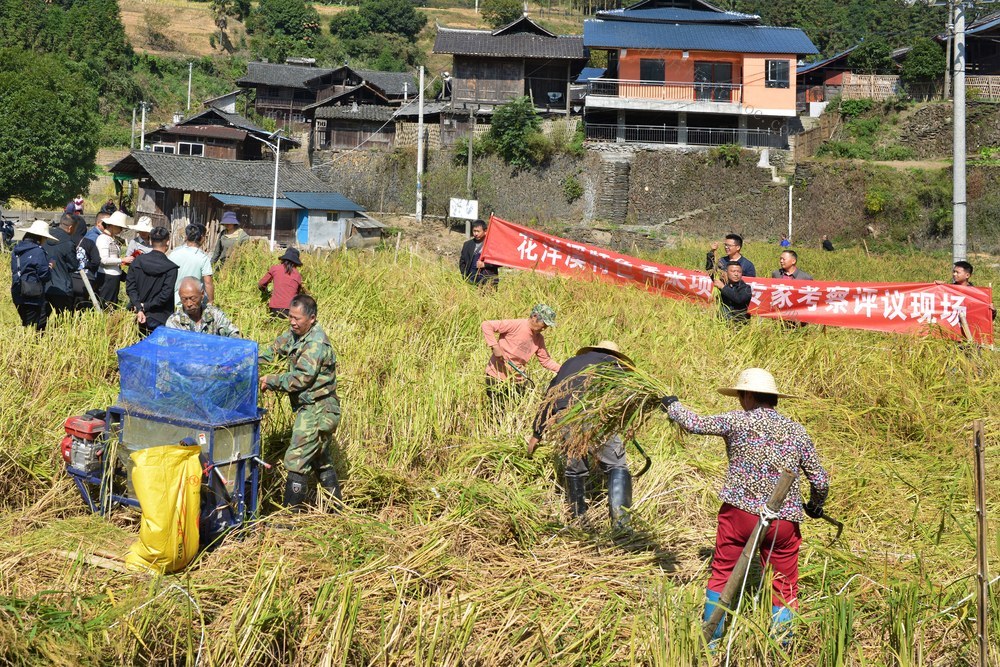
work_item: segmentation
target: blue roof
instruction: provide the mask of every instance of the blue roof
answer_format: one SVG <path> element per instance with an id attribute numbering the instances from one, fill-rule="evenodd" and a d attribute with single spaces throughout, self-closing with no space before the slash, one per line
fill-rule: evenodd
<path id="1" fill-rule="evenodd" d="M 748 53 L 810 55 L 819 53 L 817 49 L 802 29 L 793 28 L 723 24 L 678 24 L 631 22 L 620 20 L 589 19 L 584 22 L 584 46 L 591 48 L 634 48 L 714 51 Z"/>
<path id="2" fill-rule="evenodd" d="M 617 20 L 624 20 L 640 22 L 693 23 L 752 23 L 759 24 L 760 16 L 735 12 L 718 12 L 679 8 L 633 9 L 626 9 L 599 11 L 596 16 L 600 19 Z"/>
<path id="3" fill-rule="evenodd" d="M 590 67 L 584 67 L 574 82 L 579 83 L 586 83 L 593 79 L 602 78 L 606 71 L 606 68 Z"/>
<path id="4" fill-rule="evenodd" d="M 225 205 L 265 208 L 272 208 L 272 203 L 276 200 L 276 207 L 282 209 L 298 209 L 302 207 L 286 198 L 279 197 L 275 200 L 271 197 L 262 197 L 235 195 L 217 193 L 213 193 L 211 196 Z"/>
<path id="5" fill-rule="evenodd" d="M 284 192 L 285 196 L 303 208 L 310 210 L 341 211 L 364 211 L 365 209 L 339 193 L 333 192 L 320 192 L 316 193 L 298 192 Z"/>

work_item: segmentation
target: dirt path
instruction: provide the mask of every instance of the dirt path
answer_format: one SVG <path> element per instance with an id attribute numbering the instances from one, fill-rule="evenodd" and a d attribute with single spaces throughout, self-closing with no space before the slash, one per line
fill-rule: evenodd
<path id="1" fill-rule="evenodd" d="M 913 169 L 933 170 L 946 169 L 952 167 L 952 161 L 948 159 L 927 159 L 923 160 L 885 161 L 873 161 L 874 164 L 886 166 L 902 171 Z"/>

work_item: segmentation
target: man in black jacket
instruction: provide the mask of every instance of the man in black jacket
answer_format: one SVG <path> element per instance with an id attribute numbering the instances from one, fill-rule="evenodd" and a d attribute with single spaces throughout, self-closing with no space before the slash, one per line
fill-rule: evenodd
<path id="1" fill-rule="evenodd" d="M 716 277 L 713 283 L 720 292 L 721 301 L 720 308 L 720 315 L 725 320 L 741 324 L 746 323 L 750 317 L 748 309 L 752 299 L 752 288 L 742 280 L 743 272 L 741 264 L 736 261 L 730 261 L 726 267 L 726 280 Z"/>
<path id="2" fill-rule="evenodd" d="M 478 218 L 472 224 L 472 238 L 464 243 L 461 251 L 459 267 L 464 278 L 469 282 L 476 285 L 489 284 L 496 284 L 499 279 L 499 267 L 484 262 L 480 259 L 486 235 L 486 222 Z"/>
<path id="3" fill-rule="evenodd" d="M 547 424 L 576 401 L 587 380 L 586 370 L 600 364 L 610 364 L 619 369 L 632 366 L 632 360 L 621 352 L 617 344 L 611 341 L 602 341 L 594 345 L 581 348 L 574 356 L 563 363 L 559 371 L 548 387 L 546 397 L 534 421 L 533 434 L 528 444 L 527 456 L 532 456 Z M 598 461 L 606 476 L 608 493 L 609 512 L 613 528 L 620 529 L 627 527 L 628 518 L 626 510 L 632 505 L 632 478 L 626 462 L 624 442 L 618 434 L 605 443 L 598 455 Z M 587 508 L 585 494 L 590 465 L 588 459 L 567 459 L 565 467 L 565 476 L 568 501 L 574 517 L 585 513 Z"/>
<path id="4" fill-rule="evenodd" d="M 169 244 L 170 232 L 164 227 L 156 227 L 150 233 L 151 251 L 135 258 L 130 267 L 126 280 L 126 290 L 130 303 L 130 309 L 136 312 L 136 320 L 142 335 L 147 335 L 160 326 L 164 325 L 174 309 L 174 288 L 179 267 L 167 258 L 166 251 Z"/>
<path id="5" fill-rule="evenodd" d="M 59 225 L 50 229 L 50 234 L 55 238 L 46 242 L 44 248 L 51 265 L 51 278 L 45 290 L 45 296 L 50 308 L 57 314 L 72 309 L 74 300 L 73 296 L 72 275 L 77 272 L 78 265 L 72 233 L 76 226 L 76 222 L 71 214 L 63 213 Z"/>

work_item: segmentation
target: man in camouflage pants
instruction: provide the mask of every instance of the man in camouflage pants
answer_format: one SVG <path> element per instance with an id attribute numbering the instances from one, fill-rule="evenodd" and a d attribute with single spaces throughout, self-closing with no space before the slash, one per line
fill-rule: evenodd
<path id="1" fill-rule="evenodd" d="M 318 474 L 318 483 L 340 502 L 342 495 L 334 464 L 334 434 L 339 423 L 341 412 L 336 390 L 336 356 L 324 331 L 317 322 L 317 303 L 311 296 L 300 294 L 292 299 L 289 310 L 290 330 L 281 334 L 271 346 L 260 353 L 259 361 L 270 362 L 279 357 L 288 358 L 288 372 L 277 375 L 266 375 L 260 378 L 260 389 L 288 392 L 294 416 L 291 442 L 284 456 L 287 477 L 284 498 L 285 505 L 294 509 L 304 504 L 308 486 L 308 475 L 315 470 Z"/>

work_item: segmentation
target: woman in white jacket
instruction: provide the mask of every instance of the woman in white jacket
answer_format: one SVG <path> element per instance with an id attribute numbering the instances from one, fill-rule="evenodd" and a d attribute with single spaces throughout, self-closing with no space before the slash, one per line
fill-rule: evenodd
<path id="1" fill-rule="evenodd" d="M 118 237 L 127 226 L 128 218 L 122 211 L 117 211 L 104 221 L 104 229 L 98 238 L 96 244 L 101 260 L 97 278 L 98 288 L 98 296 L 103 306 L 117 305 L 119 297 L 122 274 L 122 265 L 130 264 L 134 257 L 121 258 L 121 246 Z"/>

